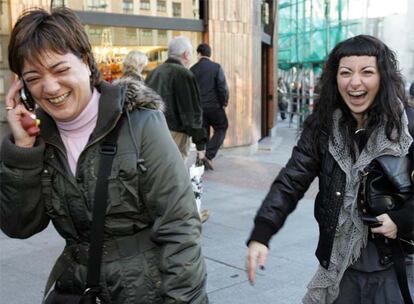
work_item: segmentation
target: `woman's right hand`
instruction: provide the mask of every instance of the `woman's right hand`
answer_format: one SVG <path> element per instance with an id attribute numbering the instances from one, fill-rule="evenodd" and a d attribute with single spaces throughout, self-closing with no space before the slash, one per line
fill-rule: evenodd
<path id="1" fill-rule="evenodd" d="M 19 102 L 20 98 L 19 91 L 23 86 L 21 80 L 16 79 L 12 84 L 6 96 L 5 102 L 7 113 L 7 118 L 12 134 L 14 138 L 15 145 L 22 147 L 33 147 L 37 136 L 30 136 L 27 132 L 22 126 L 21 121 L 24 115 L 30 115 L 31 113 Z"/>
<path id="2" fill-rule="evenodd" d="M 264 269 L 269 249 L 264 245 L 256 241 L 252 241 L 249 243 L 248 250 L 246 260 L 246 267 L 248 278 L 252 286 L 255 282 L 256 274 L 257 263 L 261 269 Z"/>

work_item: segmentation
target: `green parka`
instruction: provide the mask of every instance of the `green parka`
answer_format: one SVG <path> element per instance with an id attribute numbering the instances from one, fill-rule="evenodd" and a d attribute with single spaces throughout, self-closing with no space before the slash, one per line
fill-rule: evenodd
<path id="1" fill-rule="evenodd" d="M 60 235 L 66 240 L 66 247 L 56 263 L 52 277 L 57 276 L 56 287 L 64 291 L 80 293 L 84 290 L 87 270 L 87 254 L 99 158 L 100 143 L 107 133 L 117 124 L 121 124 L 117 143 L 118 147 L 109 179 L 108 205 L 105 221 L 103 262 L 101 268 L 102 303 L 126 304 L 131 303 L 208 303 L 205 290 L 206 270 L 201 250 L 201 225 L 187 171 L 178 150 L 169 133 L 163 113 L 159 109 L 162 104 L 160 97 L 154 92 L 140 83 L 127 78 L 120 81 L 127 87 L 124 97 L 120 86 L 102 82 L 97 88 L 101 94 L 97 124 L 78 160 L 76 176 L 71 173 L 66 156 L 65 148 L 54 121 L 39 108 L 36 116 L 41 119 L 41 133 L 32 149 L 14 146 L 12 137 L 7 137 L 2 144 L 0 167 L 1 188 L 0 225 L 4 233 L 13 238 L 27 238 L 45 229 L 51 220 Z M 121 115 L 124 108 L 128 114 Z M 147 170 L 140 170 L 143 165 Z"/>

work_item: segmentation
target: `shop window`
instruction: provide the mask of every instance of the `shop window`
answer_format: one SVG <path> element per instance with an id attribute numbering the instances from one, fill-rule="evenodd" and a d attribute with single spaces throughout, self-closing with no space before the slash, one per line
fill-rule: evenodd
<path id="1" fill-rule="evenodd" d="M 166 12 L 166 1 L 164 0 L 157 0 L 157 11 L 160 12 Z"/>
<path id="2" fill-rule="evenodd" d="M 87 3 L 87 10 L 96 11 L 105 11 L 108 5 L 106 0 L 88 0 Z"/>
<path id="3" fill-rule="evenodd" d="M 122 76 L 122 62 L 128 52 L 132 50 L 138 50 L 146 54 L 149 59 L 148 65 L 144 71 L 144 74 L 158 66 L 168 58 L 168 38 L 180 35 L 183 35 L 189 38 L 193 45 L 198 45 L 202 40 L 202 33 L 198 32 L 176 31 L 126 27 L 109 27 L 85 24 L 85 28 L 90 39 L 94 55 L 103 79 L 110 82 Z M 2 45 L 4 49 L 5 41 Z"/>
<path id="4" fill-rule="evenodd" d="M 143 10 L 150 10 L 151 6 L 150 4 L 150 0 L 141 0 L 140 3 L 140 9 Z"/>
<path id="5" fill-rule="evenodd" d="M 182 13 L 181 7 L 181 3 L 179 3 L 173 2 L 172 5 L 173 13 L 173 17 L 181 17 Z"/>
<path id="6" fill-rule="evenodd" d="M 167 33 L 167 31 L 165 30 L 158 30 L 158 44 L 168 44 Z"/>
<path id="7" fill-rule="evenodd" d="M 51 6 L 54 7 L 64 7 L 65 5 L 65 0 L 52 0 L 51 2 Z M 1 0 L 0 1 L 1 3 Z"/>
<path id="8" fill-rule="evenodd" d="M 126 31 L 126 35 L 128 40 L 136 40 L 137 38 L 137 33 L 135 28 L 127 28 Z"/>
<path id="9" fill-rule="evenodd" d="M 88 26 L 87 29 L 88 36 L 93 37 L 98 37 L 100 38 L 102 34 L 102 27 L 94 26 Z"/>
<path id="10" fill-rule="evenodd" d="M 144 46 L 152 45 L 153 43 L 153 31 L 150 29 L 144 29 L 140 30 L 140 41 L 141 45 L 146 45 Z"/>
<path id="11" fill-rule="evenodd" d="M 134 7 L 133 2 L 133 0 L 123 0 L 123 4 L 122 5 L 124 14 L 133 14 Z"/>

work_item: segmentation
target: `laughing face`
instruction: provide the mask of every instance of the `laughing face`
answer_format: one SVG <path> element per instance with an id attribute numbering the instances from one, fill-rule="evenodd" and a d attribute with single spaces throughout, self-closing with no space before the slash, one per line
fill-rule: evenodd
<path id="1" fill-rule="evenodd" d="M 45 52 L 41 58 L 40 62 L 24 61 L 22 76 L 37 104 L 57 121 L 70 121 L 77 117 L 83 110 L 91 99 L 92 93 L 90 85 L 90 70 L 88 65 L 81 59 L 71 53 L 63 55 L 52 52 Z"/>
<path id="2" fill-rule="evenodd" d="M 372 56 L 352 56 L 348 57 L 344 57 L 340 59 L 337 77 L 337 81 L 338 89 L 344 101 L 358 122 L 358 127 L 362 127 L 364 118 L 364 114 L 368 108 L 372 105 L 374 101 L 380 86 L 380 75 L 377 66 L 376 57 Z"/>

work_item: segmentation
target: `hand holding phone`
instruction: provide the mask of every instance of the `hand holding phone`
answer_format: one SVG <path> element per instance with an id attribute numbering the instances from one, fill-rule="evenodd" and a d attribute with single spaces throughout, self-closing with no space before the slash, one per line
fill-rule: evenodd
<path id="1" fill-rule="evenodd" d="M 32 114 L 31 114 L 26 113 L 22 114 L 21 124 L 22 126 L 30 136 L 38 136 L 40 132 L 39 126 L 40 124 L 40 120 L 38 119 L 36 119 L 36 115 Z"/>
<path id="2" fill-rule="evenodd" d="M 378 220 L 376 217 L 370 216 L 362 216 L 362 220 L 364 223 L 365 224 L 372 228 L 374 228 L 382 226 L 383 222 Z"/>

